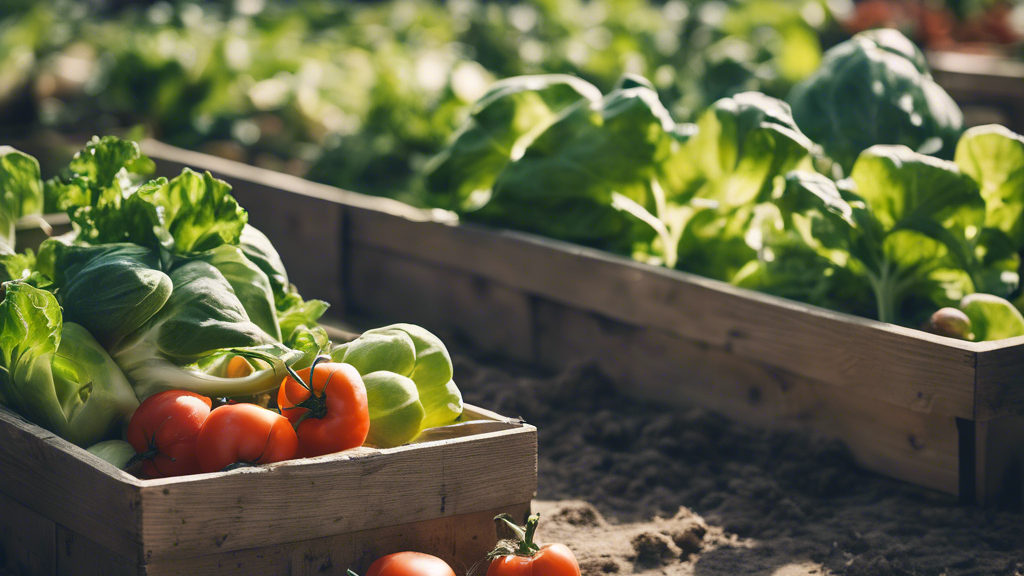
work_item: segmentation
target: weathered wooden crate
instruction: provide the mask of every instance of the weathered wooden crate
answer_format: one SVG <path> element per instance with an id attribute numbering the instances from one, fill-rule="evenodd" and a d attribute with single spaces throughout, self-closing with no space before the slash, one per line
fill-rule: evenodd
<path id="1" fill-rule="evenodd" d="M 230 182 L 253 223 L 273 239 L 303 295 L 332 301 L 335 314 L 420 323 L 454 344 L 555 369 L 583 360 L 598 362 L 629 394 L 671 403 L 699 403 L 738 420 L 765 427 L 809 429 L 843 440 L 863 467 L 961 497 L 963 501 L 1019 507 L 1024 499 L 1024 382 L 1024 337 L 991 343 L 966 343 L 736 288 L 731 285 L 528 234 L 459 224 L 450 212 L 416 209 L 391 200 L 371 197 L 149 141 L 143 146 L 168 176 L 186 166 L 209 170 Z"/>
<path id="2" fill-rule="evenodd" d="M 958 496 L 967 502 L 1020 506 L 1024 493 L 1024 337 L 991 343 L 970 343 L 830 311 L 534 235 L 458 224 L 449 212 L 417 209 L 390 200 L 365 196 L 149 141 L 144 147 L 165 173 L 174 174 L 183 166 L 206 169 L 231 182 L 252 223 L 266 232 L 280 250 L 301 292 L 337 303 L 335 311 L 387 321 L 419 322 L 452 343 L 556 369 L 584 359 L 598 362 L 630 394 L 669 403 L 700 403 L 735 419 L 761 426 L 814 430 L 843 440 L 862 466 L 887 475 Z"/>
<path id="3" fill-rule="evenodd" d="M 497 540 L 493 516 L 504 511 L 524 520 L 536 489 L 536 428 L 468 405 L 461 424 L 425 431 L 416 443 L 392 449 L 360 448 L 332 455 L 232 471 L 155 480 L 140 480 L 0 407 L 0 574 L 35 576 L 56 575 L 173 575 L 218 574 L 259 575 L 344 574 L 349 567 L 363 573 L 371 562 L 382 555 L 403 550 L 419 550 L 441 556 L 460 573 L 485 556 Z"/>

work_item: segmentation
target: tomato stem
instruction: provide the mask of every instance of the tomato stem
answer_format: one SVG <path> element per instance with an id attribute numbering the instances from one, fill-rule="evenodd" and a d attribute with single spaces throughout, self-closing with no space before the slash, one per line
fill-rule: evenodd
<path id="1" fill-rule="evenodd" d="M 503 523 L 506 527 L 512 531 L 515 537 L 511 543 L 515 546 L 513 554 L 520 556 L 534 556 L 541 548 L 534 542 L 534 538 L 539 522 L 539 514 L 534 514 L 529 517 L 525 526 L 520 526 L 516 524 L 513 517 L 506 513 L 501 513 L 493 519 L 500 524 Z"/>

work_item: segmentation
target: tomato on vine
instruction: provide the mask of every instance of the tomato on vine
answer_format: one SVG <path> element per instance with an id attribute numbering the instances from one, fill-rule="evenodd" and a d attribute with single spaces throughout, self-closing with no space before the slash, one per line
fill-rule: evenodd
<path id="1" fill-rule="evenodd" d="M 298 436 L 300 457 L 310 457 L 333 453 L 360 446 L 366 439 L 370 425 L 366 389 L 358 371 L 351 365 L 332 362 L 328 356 L 316 357 L 311 367 L 296 372 L 289 368 L 290 376 L 284 380 L 278 393 L 278 404 L 282 414 L 292 423 Z"/>

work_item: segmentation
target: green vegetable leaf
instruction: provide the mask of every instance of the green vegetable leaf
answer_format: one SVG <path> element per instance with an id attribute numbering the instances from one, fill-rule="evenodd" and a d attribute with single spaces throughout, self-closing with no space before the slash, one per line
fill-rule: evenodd
<path id="1" fill-rule="evenodd" d="M 484 96 L 473 106 L 469 117 L 453 138 L 451 144 L 426 167 L 426 183 L 435 200 L 442 205 L 461 210 L 474 210 L 489 199 L 491 189 L 503 168 L 522 153 L 521 148 L 553 122 L 562 110 L 581 101 L 594 102 L 601 100 L 600 91 L 582 79 L 566 75 L 541 75 L 537 76 L 520 76 L 496 82 Z"/>
<path id="2" fill-rule="evenodd" d="M 962 130 L 963 116 L 956 104 L 928 73 L 921 53 L 901 33 L 891 30 L 874 30 L 860 33 L 826 52 L 822 65 L 814 75 L 795 86 L 787 98 L 799 126 L 811 139 L 823 145 L 825 152 L 848 173 L 860 152 L 876 144 L 901 144 L 919 152 L 952 159 L 954 148 Z"/>
<path id="3" fill-rule="evenodd" d="M 1016 307 L 1005 299 L 990 294 L 976 293 L 964 297 L 960 304 L 960 308 L 970 319 L 975 341 L 989 341 L 1020 336 L 1024 336 L 1024 317 Z"/>
<path id="4" fill-rule="evenodd" d="M 506 167 L 496 180 L 491 201 L 478 212 L 470 213 L 469 217 L 539 232 L 559 238 L 603 245 L 620 250 L 632 244 L 633 220 L 611 206 L 612 194 L 617 192 L 647 207 L 650 203 L 648 184 L 676 144 L 672 134 L 674 123 L 652 89 L 635 83 L 628 83 L 596 103 L 581 101 L 569 108 L 552 124 L 532 141 L 520 157 Z"/>
<path id="5" fill-rule="evenodd" d="M 4 402 L 36 423 L 81 446 L 90 446 L 110 433 L 138 407 L 138 401 L 121 371 L 86 329 L 76 324 L 63 322 L 59 305 L 53 295 L 20 282 L 6 283 L 6 297 L 0 304 L 0 393 Z"/>
<path id="6" fill-rule="evenodd" d="M 998 125 L 972 127 L 963 134 L 956 148 L 955 163 L 979 185 L 981 194 L 985 202 L 985 226 L 1004 232 L 1018 251 L 1024 248 L 1024 181 L 1024 137 Z"/>
<path id="7" fill-rule="evenodd" d="M 206 262 L 215 267 L 227 280 L 239 301 L 243 306 L 250 320 L 279 342 L 282 337 L 277 315 L 274 295 L 269 279 L 260 267 L 248 259 L 240 247 L 223 245 L 211 250 L 195 255 L 194 259 Z"/>
<path id="8" fill-rule="evenodd" d="M 54 270 L 54 283 L 67 320 L 83 325 L 105 346 L 110 347 L 143 325 L 162 309 L 172 294 L 172 280 L 161 270 L 158 253 L 145 247 L 126 243 L 95 246 L 70 246 L 54 240 L 48 240 L 41 250 L 53 254 Z"/>
<path id="9" fill-rule="evenodd" d="M 268 238 L 262 232 L 247 223 L 243 228 L 240 238 L 239 246 L 249 260 L 258 266 L 266 274 L 278 303 L 288 292 L 289 283 L 287 274 L 283 262 L 278 253 Z"/>

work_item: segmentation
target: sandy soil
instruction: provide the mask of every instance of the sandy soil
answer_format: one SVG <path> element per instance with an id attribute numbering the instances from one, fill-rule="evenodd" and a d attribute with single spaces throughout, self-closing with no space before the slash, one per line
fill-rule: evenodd
<path id="1" fill-rule="evenodd" d="M 876 576 L 1024 576 L 1024 514 L 959 506 L 952 497 L 859 470 L 841 444 L 801 433 L 760 431 L 739 425 L 699 408 L 677 409 L 627 399 L 592 365 L 579 366 L 556 375 L 542 375 L 520 367 L 485 365 L 460 357 L 456 359 L 457 380 L 468 401 L 511 416 L 518 415 L 539 428 L 539 480 L 537 510 L 541 512 L 540 540 L 566 542 L 577 554 L 585 574 L 661 574 L 794 576 L 811 575 Z"/>

